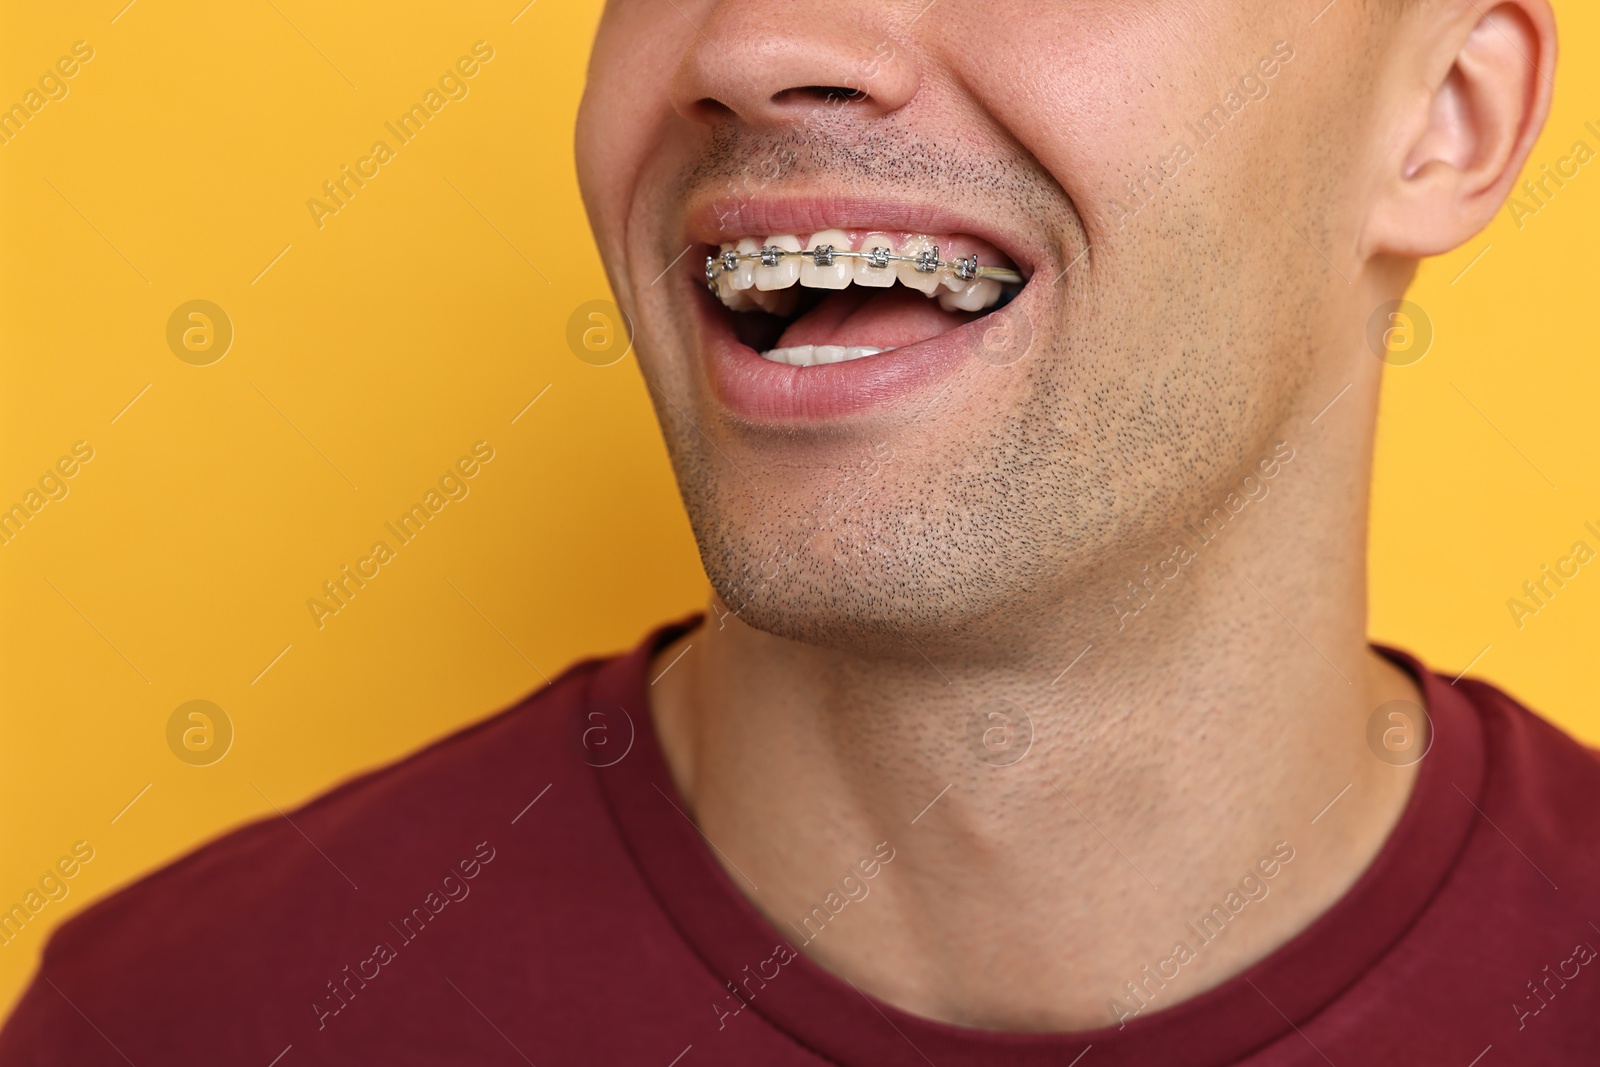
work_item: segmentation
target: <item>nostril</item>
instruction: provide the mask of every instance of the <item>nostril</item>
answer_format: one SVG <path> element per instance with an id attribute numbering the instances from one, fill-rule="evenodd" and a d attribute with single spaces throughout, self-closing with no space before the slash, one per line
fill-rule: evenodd
<path id="1" fill-rule="evenodd" d="M 713 97 L 706 97 L 696 101 L 686 109 L 684 113 L 695 120 L 711 125 L 721 124 L 737 117 L 737 112 L 727 104 Z"/>
<path id="2" fill-rule="evenodd" d="M 864 99 L 868 96 L 864 90 L 841 86 L 812 85 L 789 88 L 774 94 L 771 99 L 774 104 L 804 103 L 813 102 L 838 103 Z"/>

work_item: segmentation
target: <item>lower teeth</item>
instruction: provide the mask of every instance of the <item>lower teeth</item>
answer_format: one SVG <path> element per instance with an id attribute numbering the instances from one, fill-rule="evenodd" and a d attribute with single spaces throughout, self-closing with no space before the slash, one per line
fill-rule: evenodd
<path id="1" fill-rule="evenodd" d="M 813 366 L 850 361 L 882 353 L 893 349 L 864 346 L 807 345 L 772 349 L 761 353 L 763 359 L 795 366 Z"/>

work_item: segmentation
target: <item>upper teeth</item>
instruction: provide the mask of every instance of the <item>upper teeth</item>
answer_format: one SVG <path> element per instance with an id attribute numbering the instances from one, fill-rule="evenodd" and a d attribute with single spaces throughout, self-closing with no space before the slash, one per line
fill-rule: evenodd
<path id="1" fill-rule="evenodd" d="M 1016 269 L 979 265 L 977 253 L 945 261 L 933 239 L 914 234 L 903 237 L 897 251 L 895 240 L 885 233 L 867 233 L 855 249 L 848 233 L 839 229 L 815 232 L 805 247 L 795 235 L 772 235 L 761 241 L 750 237 L 721 247 L 718 254 L 705 259 L 706 284 L 729 309 L 744 311 L 756 308 L 786 315 L 797 301 L 793 294 L 777 292 L 795 286 L 841 290 L 853 284 L 874 287 L 892 286 L 896 281 L 932 297 L 935 293 L 946 310 L 982 311 L 999 301 L 1005 285 L 1018 286 L 1025 280 Z"/>

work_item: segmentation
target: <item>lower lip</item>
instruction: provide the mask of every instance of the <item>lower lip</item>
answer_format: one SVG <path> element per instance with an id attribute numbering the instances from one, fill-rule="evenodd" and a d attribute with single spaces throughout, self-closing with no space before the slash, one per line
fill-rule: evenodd
<path id="1" fill-rule="evenodd" d="M 697 285 L 705 364 L 715 395 L 731 412 L 747 421 L 757 423 L 823 421 L 888 407 L 910 398 L 953 373 L 981 342 L 984 317 L 922 342 L 850 361 L 802 368 L 767 360 L 735 336 L 718 300 Z"/>

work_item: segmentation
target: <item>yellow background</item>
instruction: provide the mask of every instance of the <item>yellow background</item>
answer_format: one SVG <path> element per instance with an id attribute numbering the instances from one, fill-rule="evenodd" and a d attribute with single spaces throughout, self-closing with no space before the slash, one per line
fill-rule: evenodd
<path id="1" fill-rule="evenodd" d="M 79 839 L 97 855 L 0 956 L 0 1011 L 21 991 L 51 927 L 78 908 L 229 826 L 271 812 L 509 703 L 580 656 L 625 648 L 652 624 L 700 605 L 704 583 L 634 361 L 598 368 L 575 359 L 565 340 L 570 313 L 607 292 L 575 191 L 569 137 L 598 2 L 351 6 L 282 1 L 26 5 L 12 0 L 0 28 L 0 104 L 19 99 L 79 39 L 96 54 L 0 153 L 1 507 L 17 502 L 77 440 L 96 454 L 0 553 L 0 908 L 10 907 Z M 1593 162 L 1520 230 L 1506 214 L 1459 253 L 1427 265 L 1411 297 L 1429 311 L 1439 336 L 1420 364 L 1390 370 L 1383 404 L 1372 546 L 1373 632 L 1453 674 L 1469 664 L 1582 736 L 1600 741 L 1591 662 L 1600 634 L 1600 566 L 1587 570 L 1519 632 L 1504 602 L 1600 521 L 1594 329 L 1600 162 Z M 496 452 L 455 501 L 319 631 L 305 605 L 480 439 Z M 305 202 L 369 148 L 478 39 L 495 49 L 468 86 L 319 230 Z M 1564 55 L 1555 112 L 1530 168 L 1555 161 L 1600 118 L 1600 14 L 1589 0 L 1563 0 Z M 233 749 L 212 767 L 183 764 L 166 745 L 168 716 L 191 699 L 215 701 L 234 723 Z M 181 363 L 165 343 L 168 316 L 193 298 L 220 304 L 237 332 L 227 356 L 207 367 Z"/>

